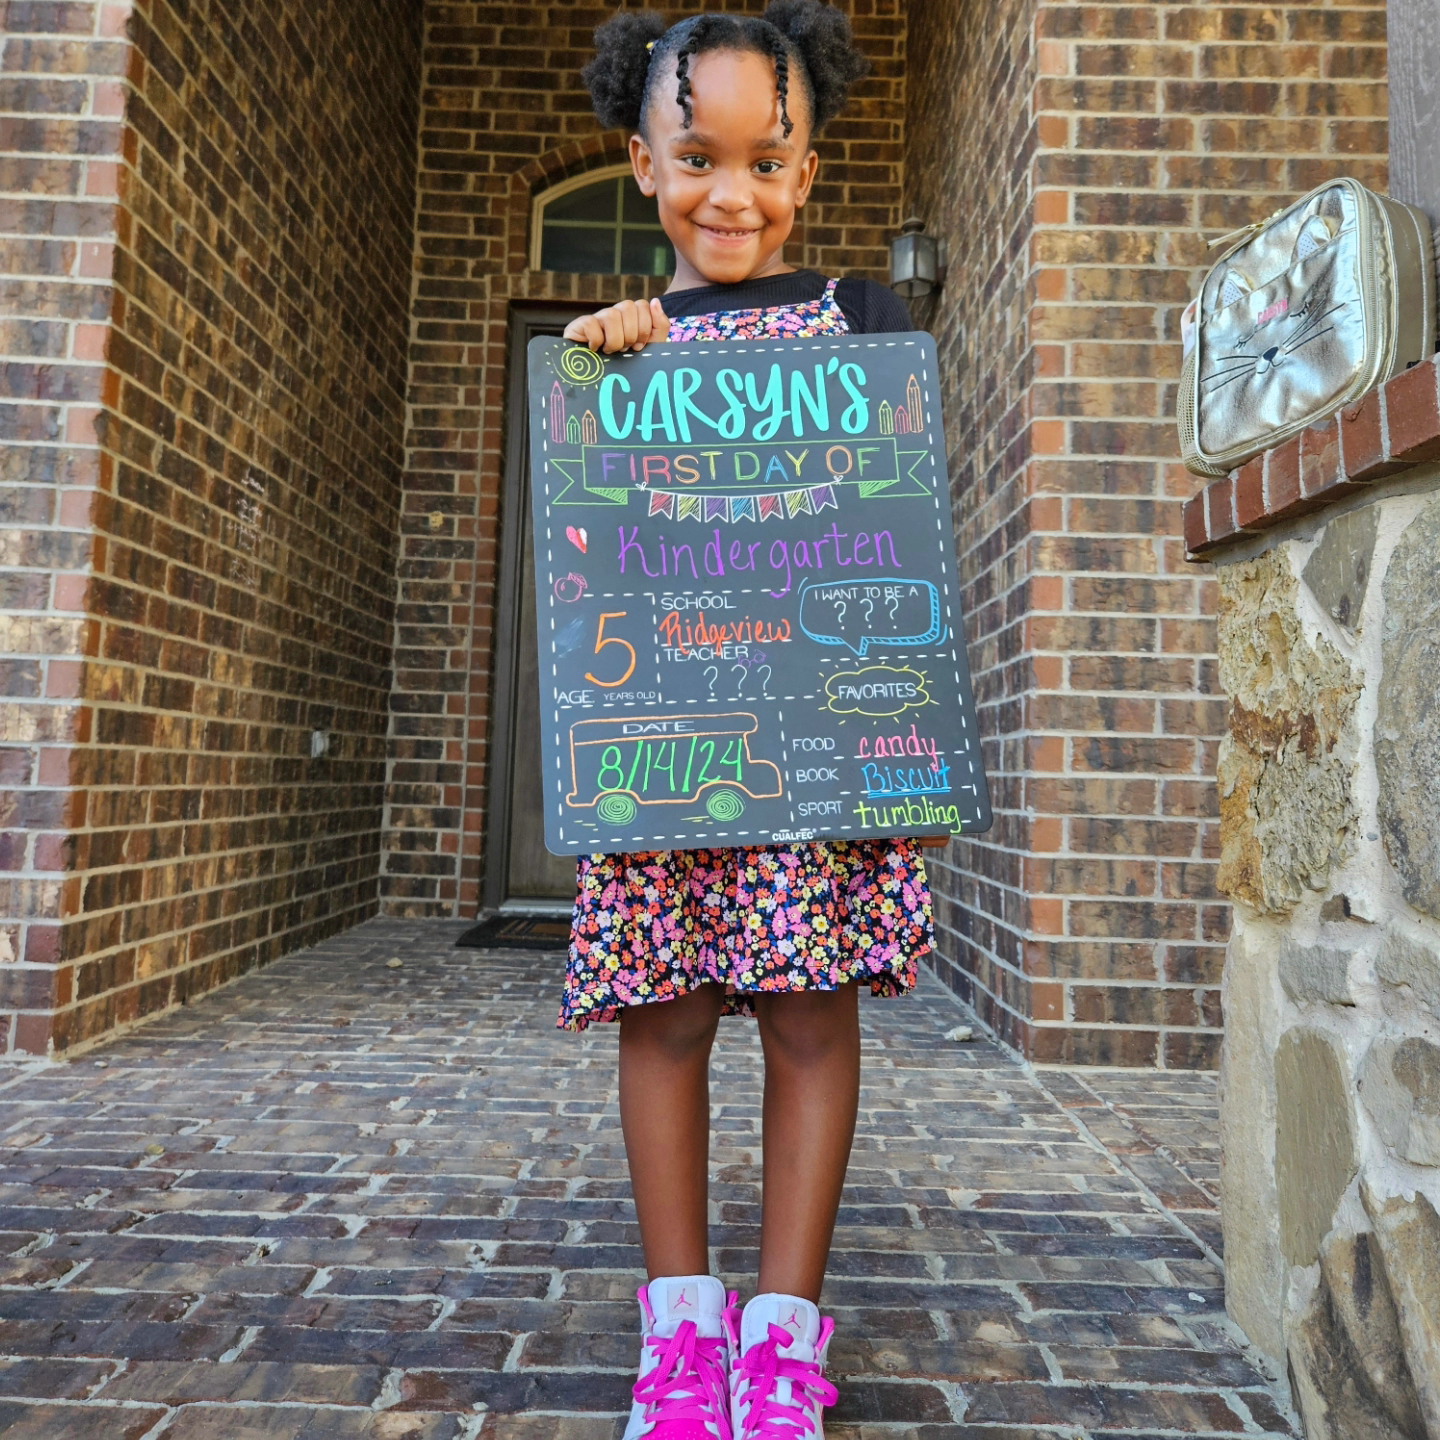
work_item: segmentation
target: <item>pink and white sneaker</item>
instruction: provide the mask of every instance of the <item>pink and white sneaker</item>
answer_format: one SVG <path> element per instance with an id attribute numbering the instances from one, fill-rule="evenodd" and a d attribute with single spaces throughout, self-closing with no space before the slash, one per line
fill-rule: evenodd
<path id="1" fill-rule="evenodd" d="M 634 1402 L 623 1440 L 732 1440 L 728 1385 L 730 1358 L 723 1319 L 727 1304 L 734 1306 L 737 1296 L 727 1296 L 720 1282 L 711 1276 L 660 1277 L 637 1291 L 642 1314 L 642 1344 L 639 1377 L 633 1389 Z"/>
<path id="2" fill-rule="evenodd" d="M 824 1365 L 834 1326 L 829 1318 L 822 1320 L 814 1303 L 792 1296 L 771 1293 L 757 1296 L 742 1309 L 726 1309 L 726 1328 L 734 1357 L 731 1367 L 732 1424 L 734 1440 L 823 1440 L 822 1410 L 838 1399 L 837 1389 L 824 1378 Z"/>

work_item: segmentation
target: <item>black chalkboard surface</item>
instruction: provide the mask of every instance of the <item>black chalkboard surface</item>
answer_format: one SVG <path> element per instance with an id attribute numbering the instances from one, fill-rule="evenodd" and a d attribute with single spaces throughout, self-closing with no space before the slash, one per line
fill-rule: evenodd
<path id="1" fill-rule="evenodd" d="M 753 342 L 662 344 L 609 358 L 549 337 L 529 344 L 532 462 L 547 845 L 556 854 L 736 846 L 827 839 L 973 833 L 992 823 L 966 662 L 932 338 L 917 333 Z"/>

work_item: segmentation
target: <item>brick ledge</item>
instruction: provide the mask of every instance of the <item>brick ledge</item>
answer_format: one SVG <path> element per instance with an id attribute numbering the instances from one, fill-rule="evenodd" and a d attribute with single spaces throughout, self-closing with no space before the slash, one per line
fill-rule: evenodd
<path id="1" fill-rule="evenodd" d="M 1190 559 L 1206 559 L 1220 547 L 1324 507 L 1362 490 L 1366 484 L 1440 457 L 1440 355 L 1399 374 L 1335 416 L 1255 458 L 1197 493 L 1184 507 L 1184 538 Z"/>

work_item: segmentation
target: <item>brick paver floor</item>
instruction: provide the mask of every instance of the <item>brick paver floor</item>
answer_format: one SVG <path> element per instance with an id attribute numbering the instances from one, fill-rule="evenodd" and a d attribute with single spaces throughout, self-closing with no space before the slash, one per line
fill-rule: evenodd
<path id="1" fill-rule="evenodd" d="M 609 1440 L 618 1435 L 637 1349 L 634 1295 L 640 1264 L 615 1105 L 613 1026 L 570 1037 L 553 1029 L 560 964 L 554 957 L 480 955 L 451 948 L 457 926 L 377 921 L 271 968 L 71 1063 L 0 1077 L 0 1428 L 8 1440 L 248 1440 L 329 1437 Z M 862 1113 L 825 1301 L 840 1327 L 832 1354 L 842 1396 L 828 1430 L 832 1440 L 1152 1440 L 1172 1435 L 1292 1436 L 1271 1390 L 1224 1315 L 1214 1207 L 1214 1084 L 1209 1076 L 1026 1071 L 993 1046 L 944 1038 L 965 1015 L 934 980 L 914 999 L 863 1004 L 866 1059 Z M 725 1021 L 716 1059 L 713 1240 L 719 1271 L 737 1279 L 754 1270 L 758 1215 L 759 1089 L 754 1026 Z"/>

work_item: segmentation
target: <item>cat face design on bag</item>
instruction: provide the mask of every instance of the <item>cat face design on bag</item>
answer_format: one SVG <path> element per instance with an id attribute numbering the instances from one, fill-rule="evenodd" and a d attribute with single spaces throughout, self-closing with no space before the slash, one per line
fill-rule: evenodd
<path id="1" fill-rule="evenodd" d="M 1208 279 L 1199 301 L 1205 326 L 1199 378 L 1199 439 L 1204 450 L 1219 450 L 1282 425 L 1292 415 L 1320 407 L 1343 391 L 1363 357 L 1365 317 L 1353 259 L 1356 225 L 1344 191 L 1330 191 L 1293 216 L 1242 246 Z"/>
<path id="2" fill-rule="evenodd" d="M 1212 369 L 1201 377 L 1202 392 L 1211 395 L 1240 381 L 1261 378 L 1295 358 L 1304 347 L 1322 341 L 1333 332 L 1333 318 L 1338 306 L 1329 305 L 1330 287 L 1321 281 L 1308 289 L 1303 299 L 1293 309 L 1289 297 L 1281 297 L 1262 310 L 1254 323 L 1254 327 L 1235 349 L 1221 357 L 1212 356 Z"/>

